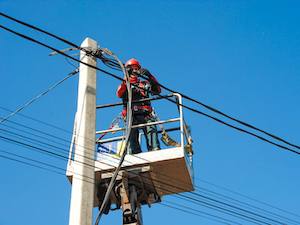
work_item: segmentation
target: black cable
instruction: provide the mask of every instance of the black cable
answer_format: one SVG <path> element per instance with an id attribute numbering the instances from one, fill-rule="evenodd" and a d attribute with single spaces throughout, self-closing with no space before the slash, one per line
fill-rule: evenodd
<path id="1" fill-rule="evenodd" d="M 222 187 L 211 183 L 198 178 L 195 178 L 195 179 L 200 181 L 211 185 L 219 188 L 230 192 L 241 196 L 257 202 L 273 208 L 278 210 L 289 214 L 300 218 L 300 216 L 295 214 L 279 208 L 268 204 L 263 202 L 250 197 L 236 192 Z"/>
<path id="2" fill-rule="evenodd" d="M 69 145 L 63 144 L 61 143 L 48 138 L 43 137 L 41 136 L 27 131 L 26 133 L 32 136 L 35 136 L 44 140 L 46 140 L 50 142 L 53 142 L 62 146 L 69 147 Z M 2 125 L 2 126 L 7 127 L 11 129 L 18 130 L 16 131 L 24 132 L 24 130 L 18 129 L 18 128 L 3 124 Z M 63 140 L 69 143 L 70 143 L 70 142 L 64 139 L 61 140 Z"/>
<path id="3" fill-rule="evenodd" d="M 183 94 L 170 89 L 160 83 L 157 82 L 157 84 L 166 90 L 171 92 L 180 94 L 182 97 L 187 99 L 200 105 L 204 106 L 204 107 L 217 113 L 232 120 L 241 124 L 248 127 L 261 132 L 269 136 L 285 143 L 289 145 L 297 148 L 300 149 L 300 147 L 296 145 L 290 143 L 274 135 L 264 131 L 249 124 L 242 121 L 236 119 L 227 115 L 216 109 L 198 101 Z M 141 76 L 142 78 L 147 80 L 150 81 L 150 79 L 149 78 L 145 76 Z M 158 94 L 160 93 L 155 93 Z"/>
<path id="4" fill-rule="evenodd" d="M 52 152 L 32 145 L 21 142 L 13 139 L 2 136 L 0 136 L 0 140 L 1 139 L 8 142 L 14 143 L 20 145 L 24 145 L 22 146 L 28 147 L 28 148 L 41 153 L 52 156 L 53 157 L 63 160 L 68 160 L 69 158 L 67 156 L 61 155 L 57 153 Z M 75 162 L 82 163 L 87 166 L 91 166 L 89 164 L 81 162 L 74 160 Z"/>
<path id="5" fill-rule="evenodd" d="M 249 211 L 232 205 L 230 204 L 225 203 L 221 201 L 210 198 L 206 196 L 194 193 L 190 193 L 199 197 L 206 198 L 204 199 L 209 200 L 220 204 L 225 206 L 230 207 L 236 210 L 239 210 L 245 213 L 248 213 L 254 216 L 260 217 L 260 218 L 272 221 L 279 224 L 285 224 L 280 222 L 269 218 L 255 213 Z M 182 194 L 176 194 L 180 196 L 185 196 L 186 198 L 190 198 L 190 199 L 202 202 L 202 201 L 199 200 Z M 209 203 L 204 203 L 210 205 L 212 205 Z M 258 220 L 257 220 L 255 221 L 262 222 Z M 218 206 L 217 208 L 219 208 Z M 231 211 L 230 209 L 229 211 Z"/>
<path id="6" fill-rule="evenodd" d="M 13 133 L 16 135 L 18 135 L 25 138 L 26 139 L 31 139 L 31 138 L 17 134 Z M 48 146 L 48 144 L 43 142 L 40 143 L 45 144 Z M 57 146 L 53 146 L 51 147 L 55 147 Z M 2 129 L 0 129 L 0 130 L 4 130 Z M 51 145 L 50 144 L 50 146 L 51 146 Z M 67 151 L 67 150 L 66 149 L 66 151 Z M 136 155 L 136 157 L 137 157 L 137 156 Z"/>
<path id="7" fill-rule="evenodd" d="M 14 122 L 10 120 L 6 120 L 7 122 L 15 124 L 34 131 L 54 138 L 57 139 L 61 140 L 65 142 L 70 143 L 70 141 L 66 140 L 54 135 L 38 130 L 34 129 L 35 128 L 30 127 Z M 28 116 L 23 115 L 18 113 L 17 115 L 20 115 L 33 120 L 52 127 L 68 133 L 70 134 L 74 134 L 72 132 L 62 129 L 56 126 L 50 125 L 52 124 L 46 123 L 44 122 Z M 6 110 L 11 111 L 11 110 L 6 109 L 2 107 L 0 107 L 1 108 L 2 108 Z M 77 137 L 81 137 L 79 136 L 77 135 Z M 0 119 L 2 118 L 1 116 Z"/>
<path id="8" fill-rule="evenodd" d="M 31 41 L 35 42 L 41 45 L 51 49 L 61 54 L 74 60 L 84 64 L 90 67 L 100 71 L 109 75 L 119 80 L 123 81 L 123 79 L 117 76 L 100 69 L 97 67 L 93 66 L 81 61 L 74 58 L 62 52 L 61 51 L 44 44 L 26 36 L 11 30 L 7 28 L 0 25 L 0 28 L 2 28 L 13 33 Z M 240 128 L 238 128 L 234 126 L 224 122 L 214 117 L 208 115 L 199 111 L 186 106 L 182 105 L 183 107 L 208 117 L 217 121 L 221 123 L 230 127 L 249 134 L 267 142 L 281 148 L 288 150 L 292 152 L 300 155 L 300 153 L 298 152 L 283 146 L 270 141 L 264 138 L 247 131 L 244 130 Z M 283 140 L 279 138 L 278 138 L 278 140 Z M 293 146 L 295 145 L 289 144 Z M 174 103 L 176 102 L 174 101 L 173 101 Z M 299 148 L 300 148 L 300 147 L 296 146 Z"/>
<path id="9" fill-rule="evenodd" d="M 252 223 L 259 224 L 261 224 L 256 222 L 255 222 L 251 220 L 253 218 L 244 218 L 242 214 L 239 214 L 233 211 L 227 210 L 224 208 L 212 205 L 211 205 L 208 203 L 194 199 L 185 198 L 178 196 L 173 195 L 172 197 L 174 197 L 185 200 L 185 201 L 199 205 L 203 207 L 211 209 L 228 215 L 231 216 L 235 217 L 239 219 L 245 220 Z"/>
<path id="10" fill-rule="evenodd" d="M 0 157 L 14 161 L 28 165 L 32 166 L 45 170 L 53 172 L 61 175 L 65 175 L 65 174 L 49 169 L 36 165 L 29 163 L 19 160 L 9 157 L 5 156 L 0 154 Z"/>
<path id="11" fill-rule="evenodd" d="M 0 15 L 16 22 L 31 28 L 37 30 L 50 36 L 55 38 L 72 46 L 78 49 L 83 51 L 88 52 L 86 49 L 80 47 L 69 41 L 52 34 L 48 32 L 38 28 L 34 26 L 29 24 L 16 19 L 9 16 L 5 14 L 0 12 Z"/>
<path id="12" fill-rule="evenodd" d="M 22 137 L 26 139 L 25 140 L 31 139 L 30 140 L 38 141 L 37 140 L 30 138 L 29 137 L 14 133 L 13 134 L 20 136 L 18 137 Z M 48 144 L 48 143 L 41 142 L 41 143 L 51 147 L 58 148 L 57 146 L 53 146 Z M 200 188 L 213 193 L 220 195 L 221 194 L 216 193 L 200 187 L 199 186 L 195 186 L 195 187 Z M 265 211 L 269 213 L 270 213 L 274 215 L 277 215 L 271 212 Z M 222 195 L 221 196 L 228 198 L 229 198 L 229 197 Z M 248 205 L 250 205 L 246 203 L 242 202 L 241 203 Z M 258 208 L 260 210 L 264 211 L 266 210 L 260 209 Z M 67 152 L 67 150 L 61 149 L 63 150 Z M 230 198 L 231 199 L 237 201 L 237 200 Z M 2 130 L 4 131 L 6 130 L 1 129 L 0 129 L 1 130 Z M 253 207 L 255 206 L 251 206 L 251 205 L 249 206 Z M 289 220 L 291 219 L 285 218 Z M 10 131 L 7 131 L 5 132 L 9 132 Z M 9 133 L 13 133 L 11 132 Z M 52 141 L 51 139 L 50 141 Z M 238 202 L 240 202 L 239 200 Z M 256 208 L 258 207 L 254 207 Z M 279 216 L 278 214 L 277 216 Z M 282 217 L 281 215 L 280 217 Z"/>
<path id="13" fill-rule="evenodd" d="M 191 211 L 190 211 L 183 209 L 160 202 L 159 204 L 164 206 L 167 207 L 174 209 L 194 215 L 208 219 L 213 220 L 220 223 L 225 224 L 231 225 L 232 223 L 236 224 L 241 224 L 239 223 L 235 223 L 237 222 L 232 221 L 222 218 L 221 219 L 231 222 L 231 223 L 228 223 L 214 219 L 200 215 Z M 201 213 L 211 215 L 209 216 L 218 217 L 207 213 L 205 213 L 195 209 L 192 209 L 194 211 Z M 174 204 L 188 209 L 190 210 L 191 208 L 177 204 Z M 168 202 L 167 200 L 166 202 Z"/>
<path id="14" fill-rule="evenodd" d="M 268 214 L 272 214 L 273 216 L 280 217 L 282 219 L 290 221 L 288 222 L 293 222 L 299 224 L 300 224 L 300 222 L 298 222 L 283 216 L 277 214 L 261 208 L 257 207 L 241 201 L 235 199 L 218 193 L 209 190 L 195 185 L 196 188 L 204 190 L 209 193 L 213 193 L 215 195 L 209 194 L 215 197 L 218 196 L 224 197 L 223 200 L 228 199 L 233 201 L 235 201 L 230 203 L 232 203 L 236 202 L 242 204 L 246 205 L 244 206 L 246 207 L 253 210 L 253 209 L 257 211 L 262 211 L 264 213 Z M 207 194 L 206 192 L 205 194 Z"/>
<path id="15" fill-rule="evenodd" d="M 252 133 L 241 128 L 239 128 L 235 126 L 229 124 L 221 120 L 209 115 L 204 113 L 200 111 L 187 106 L 181 104 L 174 101 L 170 99 L 168 99 L 168 100 L 173 102 L 185 108 L 189 109 L 189 110 L 205 116 L 210 118 L 227 126 L 235 129 L 240 131 L 251 135 L 260 139 L 276 146 L 292 152 L 297 154 L 300 155 L 300 152 L 296 151 L 281 145 L 277 144 L 262 137 L 258 135 Z"/>
<path id="16" fill-rule="evenodd" d="M 238 224 L 242 225 L 242 224 L 235 222 L 231 220 L 226 219 L 212 214 L 203 212 L 194 208 L 184 206 L 184 205 L 179 204 L 171 202 L 167 200 L 164 200 L 164 202 L 165 202 L 179 206 L 190 210 L 191 211 L 183 210 L 179 209 L 179 210 L 190 213 L 192 211 L 193 211 L 207 215 L 213 217 L 230 222 L 230 224 L 235 223 L 233 224 Z M 218 222 L 225 223 L 217 220 L 216 220 L 214 220 Z M 164 204 L 160 202 L 160 204 L 164 205 Z M 173 206 L 168 206 L 171 207 Z M 193 214 L 196 215 L 198 214 Z M 206 218 L 208 217 L 203 217 Z M 212 218 L 207 218 L 210 219 Z M 227 224 L 226 222 L 225 224 Z"/>
<path id="17" fill-rule="evenodd" d="M 278 139 L 278 138 L 276 139 L 281 140 L 283 139 Z M 271 142 L 270 141 L 270 143 L 271 143 Z M 297 147 L 298 147 L 298 146 L 297 145 Z"/>
<path id="18" fill-rule="evenodd" d="M 93 55 L 98 58 L 107 66 L 112 69 L 114 69 L 118 71 L 122 71 L 122 70 L 117 60 L 113 59 L 111 59 L 102 54 L 101 49 L 99 52 L 99 50 Z"/>
<path id="19" fill-rule="evenodd" d="M 178 105 L 197 113 L 212 119 L 225 125 L 235 129 L 251 135 L 256 137 L 260 139 L 276 146 L 290 151 L 292 152 L 300 155 L 300 152 L 293 150 L 284 146 L 280 145 L 268 140 L 267 139 L 260 136 L 252 133 L 243 129 L 229 124 L 215 117 L 209 115 L 200 111 L 184 105 L 177 102 L 173 100 L 169 99 L 169 97 L 163 96 L 156 92 L 147 90 L 147 91 L 166 99 Z M 145 89 L 144 88 L 137 86 L 139 85 L 133 84 L 136 88 L 143 89 Z M 143 78 L 150 81 L 150 79 L 145 77 L 146 76 L 140 76 Z M 158 82 L 157 85 L 159 85 Z M 291 145 L 293 146 L 294 145 L 290 144 Z"/>
<path id="20" fill-rule="evenodd" d="M 296 151 L 281 145 L 277 144 L 262 137 L 258 135 L 252 133 L 241 128 L 239 128 L 235 126 L 229 124 L 215 117 L 209 115 L 200 111 L 184 105 L 177 102 L 159 94 L 155 93 L 156 94 L 163 98 L 167 99 L 167 100 L 172 102 L 189 110 L 205 116 L 223 124 L 230 127 L 243 132 L 251 135 L 256 137 L 260 139 L 276 146 L 287 150 L 297 154 L 300 155 L 300 152 L 298 152 Z"/>
<path id="21" fill-rule="evenodd" d="M 280 145 L 268 140 L 267 139 L 260 136 L 252 133 L 241 128 L 239 128 L 235 126 L 229 124 L 215 117 L 209 115 L 200 111 L 184 105 L 177 102 L 173 100 L 169 99 L 169 97 L 158 94 L 154 92 L 154 93 L 162 98 L 167 99 L 167 100 L 172 102 L 189 110 L 197 113 L 212 119 L 227 126 L 235 129 L 240 131 L 251 135 L 256 137 L 260 139 L 276 146 L 292 152 L 297 154 L 300 155 L 300 152 L 293 150 L 284 146 Z M 142 88 L 136 85 L 134 85 L 138 88 L 142 89 Z"/>
<path id="22" fill-rule="evenodd" d="M 35 121 L 46 125 L 54 128 L 65 132 L 71 134 L 73 133 L 69 131 L 53 125 L 37 119 L 35 118 L 30 117 L 21 113 L 16 114 L 18 115 Z M 15 112 L 11 110 L 3 107 L 1 105 L 0 108 L 10 112 Z M 26 128 L 34 130 L 33 128 L 27 127 L 23 125 L 20 124 L 20 126 L 26 127 Z M 12 123 L 15 123 L 11 121 L 9 121 Z M 59 139 L 61 138 L 57 137 L 55 137 Z M 51 136 L 50 133 L 49 135 Z M 39 132 L 41 132 L 40 130 Z"/>
<path id="23" fill-rule="evenodd" d="M 0 131 L 4 132 L 9 133 L 12 135 L 14 135 L 21 139 L 28 141 L 28 140 L 32 140 L 33 143 L 37 142 L 43 145 L 47 145 L 45 146 L 50 147 L 57 149 L 66 153 L 69 153 L 69 151 L 68 149 L 64 149 L 59 147 L 52 144 L 53 140 L 47 140 L 51 141 L 51 144 L 44 142 L 41 141 L 36 139 L 31 138 L 22 134 L 20 134 L 10 131 L 2 129 L 0 129 Z M 71 143 L 70 142 L 60 138 L 35 129 L 34 129 L 35 131 L 43 133 L 43 134 L 52 136 L 60 139 L 61 140 L 65 141 L 69 143 Z M 19 141 L 15 141 L 17 142 L 15 143 L 23 144 L 25 144 Z M 94 158 L 84 157 L 91 160 L 94 160 Z M 7 141 L 11 141 L 12 142 L 16 140 L 14 140 L 10 139 Z M 86 149 L 92 151 L 94 152 L 94 149 Z M 76 154 L 76 155 L 80 156 L 84 156 L 77 153 Z M 33 148 L 35 147 L 31 145 L 29 147 Z M 82 147 L 84 146 L 82 146 L 77 144 L 77 146 Z M 68 159 L 68 157 L 66 156 L 62 156 L 64 157 Z M 21 124 L 15 123 L 16 124 L 22 126 Z M 39 149 L 40 152 L 43 149 Z M 12 122 L 12 121 L 7 120 L 7 121 Z M 12 129 L 16 129 L 18 128 L 14 128 Z M 33 136 L 37 136 L 37 137 L 39 136 L 35 135 Z M 26 132 L 27 134 L 29 133 L 27 132 Z M 22 131 L 21 129 L 20 131 Z M 60 144 L 59 142 L 58 144 Z M 66 146 L 65 144 L 64 146 Z M 48 153 L 49 155 L 49 152 Z"/>
<path id="24" fill-rule="evenodd" d="M 26 140 L 27 142 L 29 139 L 29 143 L 31 140 L 33 144 L 34 143 L 38 142 L 38 144 L 46 146 L 54 149 L 58 152 L 63 153 L 61 154 L 66 153 L 70 152 L 69 151 L 65 149 L 59 147 L 52 144 L 47 143 L 42 141 L 31 138 L 27 136 L 16 133 L 11 131 L 5 130 L 0 128 L 0 131 L 8 133 L 12 135 L 14 135 L 18 137 L 18 139 Z"/>
<path id="25" fill-rule="evenodd" d="M 40 164 L 50 167 L 55 168 L 53 169 L 61 170 L 65 172 L 66 170 L 56 166 L 54 166 L 50 164 L 44 163 L 40 161 L 29 158 L 22 156 L 9 152 L 5 151 L 0 149 L 0 153 L 1 152 L 17 157 L 28 160 L 29 161 L 30 161 Z M 64 173 L 60 173 L 58 174 L 65 175 Z"/>
<path id="26" fill-rule="evenodd" d="M 5 156 L 0 154 L 0 157 L 11 160 L 17 162 L 28 165 L 38 168 L 48 171 L 56 173 L 60 175 L 66 176 L 65 175 L 65 174 L 46 168 L 30 163 L 19 160 L 9 157 Z M 177 208 L 178 210 L 188 212 L 188 213 L 200 216 L 202 216 L 194 213 L 192 213 L 188 211 Z M 36 162 L 44 165 L 48 165 L 47 166 L 50 164 L 45 164 L 41 162 L 37 162 L 39 161 Z M 24 158 L 32 161 L 36 161 L 35 160 L 29 159 L 25 157 Z M 8 153 L 8 152 L 0 150 L 2 152 Z M 175 207 L 169 206 L 170 207 L 174 208 Z M 160 204 L 164 205 L 163 203 Z M 9 154 L 11 154 L 10 152 Z M 20 157 L 19 155 L 18 157 Z M 51 164 L 50 166 L 52 166 Z M 60 167 L 59 169 L 61 169 Z M 204 213 L 203 211 L 202 213 Z M 214 216 L 213 214 L 212 216 Z M 210 217 L 209 219 L 211 219 Z M 226 222 L 225 224 L 227 224 Z"/>
<path id="27" fill-rule="evenodd" d="M 58 172 L 54 170 L 40 166 L 30 163 L 20 160 L 15 159 L 10 157 L 4 156 L 0 154 L 0 157 L 8 159 L 31 166 L 42 169 L 48 171 L 53 172 L 60 175 L 66 176 L 66 174 L 64 173 Z M 54 168 L 60 170 L 64 170 L 62 171 L 66 172 L 66 170 L 62 168 L 56 166 L 32 159 L 22 156 L 21 156 L 7 152 L 7 151 L 0 150 L 2 152 L 7 153 L 5 154 L 15 155 L 17 157 L 25 159 L 29 161 L 30 161 L 43 165 Z M 83 180 L 89 183 L 95 184 L 94 182 L 82 179 L 80 180 Z M 85 177 L 89 179 L 93 179 L 89 177 L 84 175 L 83 177 Z M 73 177 L 73 179 L 81 179 L 79 178 Z M 78 173 L 73 173 L 76 174 Z"/>
<path id="28" fill-rule="evenodd" d="M 101 69 L 97 67 L 84 62 L 68 55 L 63 52 L 59 50 L 49 46 L 36 40 L 25 35 L 19 33 L 3 26 L 1 25 L 0 24 L 0 28 L 2 28 L 21 37 L 33 42 L 34 42 L 52 50 L 61 54 L 76 61 L 92 68 L 102 72 L 115 78 L 119 80 L 123 81 L 123 79 L 115 75 Z"/>
<path id="29" fill-rule="evenodd" d="M 118 165 L 115 170 L 108 186 L 105 194 L 104 199 L 100 208 L 99 213 L 95 222 L 95 225 L 98 225 L 99 222 L 103 213 L 105 207 L 110 197 L 110 195 L 116 180 L 122 164 L 124 160 L 126 155 L 129 142 L 129 137 L 132 129 L 133 121 L 133 116 L 131 108 L 132 106 L 132 93 L 128 91 L 128 100 L 127 121 L 127 134 L 125 140 L 125 145 L 124 150 L 120 158 L 119 164 Z M 130 81 L 128 71 L 127 71 L 122 63 L 117 56 L 116 56 L 111 52 L 109 50 L 105 50 L 105 54 L 109 55 L 115 58 L 119 63 L 125 76 L 127 89 L 130 89 Z"/>
<path id="30" fill-rule="evenodd" d="M 223 210 L 227 212 L 227 214 L 230 213 L 237 214 L 235 215 L 241 216 L 247 218 L 246 220 L 249 219 L 265 224 L 269 224 L 270 223 L 266 223 L 266 222 L 259 219 L 254 218 L 240 213 L 238 213 L 234 211 L 218 206 L 214 205 L 210 203 L 199 200 L 191 197 L 185 196 L 185 197 L 198 202 L 211 206 L 218 209 Z"/>
<path id="31" fill-rule="evenodd" d="M 267 135 L 272 137 L 287 144 L 297 148 L 300 149 L 300 147 L 296 145 L 290 143 L 276 136 L 262 130 L 246 123 L 239 120 L 233 118 L 209 106 L 189 97 L 180 93 L 183 97 L 187 99 L 203 106 L 230 119 L 242 124 L 243 125 L 264 133 Z M 45 31 L 21 21 L 13 18 L 9 16 L 2 13 L 0 13 L 0 15 L 1 15 L 16 22 L 20 23 L 33 29 L 35 29 L 44 33 L 60 40 L 87 53 L 88 54 L 92 54 L 92 52 L 78 46 L 64 39 Z M 56 49 L 52 48 L 34 40 L 34 42 L 38 43 L 59 53 L 71 58 L 76 61 L 80 61 L 73 58 Z M 25 36 L 11 30 L 0 25 L 0 27 L 18 35 L 29 40 L 33 41 L 33 39 L 27 37 L 27 39 Z M 122 79 L 112 74 L 95 67 L 88 65 L 89 66 L 100 71 L 112 76 L 120 80 L 122 80 Z M 173 93 L 176 92 L 168 88 L 163 85 L 158 83 L 161 87 Z M 293 153 L 298 153 L 299 155 L 298 151 Z M 274 142 L 270 142 L 268 143 L 272 143 Z"/>
<path id="32" fill-rule="evenodd" d="M 10 157 L 3 156 L 3 157 L 4 158 L 8 158 L 15 161 L 23 163 L 29 165 L 43 169 L 54 172 L 59 173 L 55 171 L 44 168 L 36 165 L 32 164 L 22 161 L 9 158 Z M 28 160 L 34 161 L 36 160 L 32 160 L 30 159 Z M 66 174 L 58 173 L 60 174 L 64 175 Z M 44 164 L 44 163 L 39 162 L 39 163 Z M 2 157 L 2 155 L 0 155 L 1 157 Z M 21 157 L 24 158 L 26 157 Z"/>
<path id="33" fill-rule="evenodd" d="M 57 83 L 49 89 L 36 97 L 20 108 L 15 111 L 11 114 L 0 121 L 0 124 L 9 118 L 23 109 L 32 103 L 36 100 L 44 95 L 56 87 L 63 82 L 77 73 L 78 72 L 73 72 L 68 75 L 68 76 Z"/>
<path id="34" fill-rule="evenodd" d="M 20 141 L 17 141 L 13 139 L 1 136 L 0 135 L 0 139 L 3 139 L 3 141 L 11 143 L 22 146 L 23 147 L 37 152 L 40 153 L 56 158 L 64 161 L 68 161 L 68 156 L 61 155 L 57 153 L 52 152 L 43 148 L 42 148 L 24 143 Z M 92 177 L 89 177 L 85 175 L 83 175 L 84 178 L 93 179 Z M 83 163 L 84 165 L 89 166 L 90 166 L 89 164 L 85 163 Z M 82 163 L 76 160 L 74 160 L 75 162 Z M 68 152 L 68 150 L 64 150 L 67 152 Z M 86 158 L 91 159 L 91 158 L 86 157 Z M 96 167 L 92 166 L 94 167 L 92 168 L 98 168 Z M 75 174 L 78 174 L 74 172 L 72 172 Z M 90 180 L 89 183 L 92 183 Z M 95 184 L 94 182 L 93 180 L 93 184 Z M 77 155 L 79 155 L 78 153 Z"/>
<path id="35" fill-rule="evenodd" d="M 15 159 L 5 156 L 4 156 L 0 154 L 0 157 L 15 161 L 21 163 L 35 167 L 49 171 L 62 175 L 66 176 L 65 175 L 65 174 L 49 169 L 43 167 L 30 163 Z M 8 154 L 14 155 L 18 157 L 22 157 L 21 158 L 29 160 L 40 164 L 52 167 L 56 169 L 65 170 L 58 167 L 55 167 L 55 166 L 38 161 L 24 157 L 20 156 L 4 151 L 0 150 L 2 152 L 4 152 Z M 227 221 L 229 220 L 219 217 L 218 218 L 224 219 L 222 220 L 227 220 Z M 211 216 L 216 217 L 218 216 L 211 215 Z M 202 213 L 207 214 L 207 213 L 202 212 Z M 234 223 L 236 222 L 231 221 Z M 185 210 L 180 210 L 183 211 Z M 209 219 L 211 219 L 210 217 Z"/>

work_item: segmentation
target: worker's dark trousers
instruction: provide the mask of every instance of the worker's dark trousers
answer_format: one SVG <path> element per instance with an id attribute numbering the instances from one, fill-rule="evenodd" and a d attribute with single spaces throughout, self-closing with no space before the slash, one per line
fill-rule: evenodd
<path id="1" fill-rule="evenodd" d="M 158 138 L 157 130 L 156 125 L 151 125 L 141 128 L 142 129 L 146 138 L 146 142 L 148 151 L 159 150 L 160 150 L 160 144 Z M 131 131 L 129 139 L 128 150 L 129 154 L 134 154 L 142 152 L 141 149 L 139 141 L 139 129 L 135 128 L 131 130 Z M 141 124 L 142 123 L 146 123 L 155 122 L 155 119 L 146 115 L 135 115 L 133 121 L 133 125 Z M 145 118 L 148 118 L 147 122 L 145 120 Z"/>

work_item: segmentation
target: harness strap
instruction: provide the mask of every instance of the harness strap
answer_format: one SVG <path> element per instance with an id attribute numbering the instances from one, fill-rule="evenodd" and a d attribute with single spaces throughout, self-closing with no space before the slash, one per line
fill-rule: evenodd
<path id="1" fill-rule="evenodd" d="M 144 86 L 142 81 L 139 80 L 139 86 L 140 90 L 139 90 L 141 95 L 145 97 L 146 97 L 144 90 Z"/>
<path id="2" fill-rule="evenodd" d="M 180 146 L 182 145 L 171 138 L 169 136 L 166 132 L 161 138 L 162 142 L 167 146 L 181 147 Z"/>
<path id="3" fill-rule="evenodd" d="M 140 110 L 148 110 L 150 112 L 154 111 L 153 110 L 151 106 L 149 105 L 147 106 L 133 106 L 133 110 L 135 111 Z"/>
<path id="4" fill-rule="evenodd" d="M 150 114 L 153 110 L 153 109 L 151 105 L 147 105 L 149 106 L 133 106 L 133 110 L 135 111 L 142 110 L 147 110 Z M 124 116 L 122 117 L 126 117 L 127 112 L 127 108 L 123 108 L 123 111 L 120 113 Z"/>

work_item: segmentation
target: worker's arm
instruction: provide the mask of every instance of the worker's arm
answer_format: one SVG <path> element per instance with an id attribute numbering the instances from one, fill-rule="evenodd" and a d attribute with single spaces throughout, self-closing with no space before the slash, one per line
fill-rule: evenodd
<path id="1" fill-rule="evenodd" d="M 149 83 L 150 81 L 152 88 L 152 92 L 153 90 L 154 94 L 160 94 L 161 92 L 161 88 L 156 79 L 147 69 L 142 68 L 141 70 L 140 68 L 140 73 L 146 75 L 149 79 Z"/>
<path id="2" fill-rule="evenodd" d="M 118 89 L 116 95 L 120 98 L 122 98 L 124 94 L 125 93 L 127 88 L 126 89 L 126 84 L 124 81 L 122 84 L 118 86 Z"/>

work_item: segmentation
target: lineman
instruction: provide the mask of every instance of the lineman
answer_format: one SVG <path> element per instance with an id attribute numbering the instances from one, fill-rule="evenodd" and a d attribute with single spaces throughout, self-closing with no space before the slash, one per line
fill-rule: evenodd
<path id="1" fill-rule="evenodd" d="M 138 100 L 146 98 L 149 98 L 149 93 L 153 94 L 157 94 L 161 93 L 161 88 L 158 83 L 154 76 L 146 69 L 141 68 L 141 66 L 138 61 L 134 59 L 131 59 L 126 62 L 125 67 L 129 73 L 130 79 L 130 83 L 132 94 L 132 100 Z M 144 101 L 142 102 L 136 102 L 132 104 L 133 116 L 133 125 L 144 123 L 154 122 L 155 120 L 152 115 L 152 109 L 150 101 Z M 148 151 L 160 150 L 160 145 L 158 139 L 157 130 L 156 125 L 150 125 L 142 128 L 146 139 L 147 147 Z M 129 139 L 129 143 L 128 148 L 130 154 L 136 154 L 142 152 L 138 139 L 139 133 L 139 128 L 135 128 L 131 130 Z M 128 98 L 127 90 L 125 81 L 118 88 L 117 92 L 117 96 L 123 99 L 124 108 L 122 114 L 126 119 L 127 106 Z M 142 81 L 137 77 L 142 74 L 148 77 L 150 81 Z"/>

